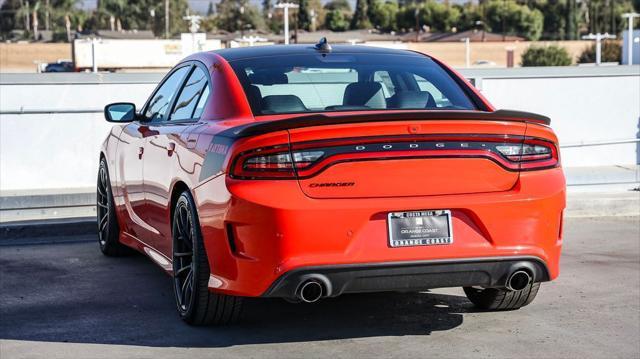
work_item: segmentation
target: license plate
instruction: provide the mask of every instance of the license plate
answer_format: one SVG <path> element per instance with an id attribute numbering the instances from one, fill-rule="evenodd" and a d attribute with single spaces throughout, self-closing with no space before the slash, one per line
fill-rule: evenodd
<path id="1" fill-rule="evenodd" d="M 388 214 L 389 244 L 392 247 L 424 246 L 437 245 L 447 245 L 453 243 L 453 238 L 451 222 L 451 214 L 450 210 L 430 210 L 428 211 L 394 212 Z"/>

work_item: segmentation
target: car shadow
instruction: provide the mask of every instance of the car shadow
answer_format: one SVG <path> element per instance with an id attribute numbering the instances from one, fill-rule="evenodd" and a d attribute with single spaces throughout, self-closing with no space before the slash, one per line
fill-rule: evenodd
<path id="1" fill-rule="evenodd" d="M 224 347 L 251 344 L 299 342 L 386 336 L 429 335 L 433 332 L 450 330 L 462 324 L 463 313 L 471 311 L 471 304 L 462 296 L 428 293 L 380 293 L 347 295 L 327 299 L 311 304 L 292 304 L 280 299 L 246 299 L 242 318 L 238 324 L 222 327 L 192 327 L 183 323 L 176 314 L 170 280 L 145 257 L 107 258 L 102 256 L 94 243 L 70 243 L 66 244 L 4 247 L 0 254 L 0 318 L 0 339 L 133 345 L 163 347 Z"/>

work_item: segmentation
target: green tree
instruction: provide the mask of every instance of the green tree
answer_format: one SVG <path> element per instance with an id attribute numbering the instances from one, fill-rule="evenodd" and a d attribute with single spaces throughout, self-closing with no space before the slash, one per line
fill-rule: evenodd
<path id="1" fill-rule="evenodd" d="M 371 28 L 371 23 L 368 17 L 367 4 L 367 0 L 357 0 L 355 10 L 350 25 L 351 29 L 366 29 Z"/>
<path id="2" fill-rule="evenodd" d="M 601 62 L 620 62 L 622 49 L 621 45 L 619 41 L 612 40 L 610 41 L 602 41 L 601 58 Z M 596 44 L 594 43 L 587 48 L 582 52 L 578 58 L 577 63 L 596 63 Z"/>
<path id="3" fill-rule="evenodd" d="M 343 11 L 339 10 L 331 10 L 326 14 L 325 21 L 325 26 L 328 30 L 340 32 L 345 31 L 349 28 L 349 19 L 345 15 Z"/>
<path id="4" fill-rule="evenodd" d="M 221 0 L 217 5 L 217 10 L 216 23 L 218 28 L 223 29 L 230 32 L 241 31 L 252 29 L 259 29 L 264 27 L 264 21 L 259 10 L 254 6 L 250 5 L 248 0 L 239 0 L 235 1 L 231 0 Z"/>
<path id="5" fill-rule="evenodd" d="M 584 22 L 587 32 L 595 33 L 600 32 L 617 33 L 623 30 L 626 26 L 626 22 L 619 16 L 623 13 L 633 11 L 633 5 L 630 0 L 590 0 L 582 2 L 584 15 Z"/>
<path id="6" fill-rule="evenodd" d="M 299 7 L 297 12 L 298 14 L 297 18 L 298 24 L 298 28 L 306 30 L 309 30 L 311 25 L 311 18 L 309 10 L 309 0 L 298 0 Z"/>
<path id="7" fill-rule="evenodd" d="M 208 6 L 207 15 L 209 17 L 213 16 L 215 14 L 215 10 L 214 7 L 213 2 L 210 1 Z"/>
<path id="8" fill-rule="evenodd" d="M 567 66 L 571 65 L 571 58 L 565 48 L 559 47 L 559 46 L 552 45 L 547 47 L 531 46 L 523 53 L 521 65 L 526 67 L 531 66 Z"/>
<path id="9" fill-rule="evenodd" d="M 349 29 L 350 23 L 351 6 L 347 0 L 333 0 L 325 3 L 324 9 L 326 12 L 324 23 L 324 27 L 329 30 L 334 31 L 345 31 Z"/>
<path id="10" fill-rule="evenodd" d="M 396 20 L 399 9 L 398 3 L 394 1 L 374 1 L 370 3 L 369 16 L 373 26 L 378 29 L 384 31 L 397 31 L 398 29 Z"/>
<path id="11" fill-rule="evenodd" d="M 578 7 L 577 0 L 567 0 L 565 10 L 565 39 L 570 40 L 574 40 L 578 39 L 579 23 L 579 11 Z"/>
<path id="12" fill-rule="evenodd" d="M 541 11 L 537 9 L 531 9 L 526 5 L 521 5 L 513 1 L 491 0 L 484 6 L 485 21 L 491 31 L 505 34 L 522 36 L 529 40 L 536 40 L 540 38 L 543 29 L 544 17 Z"/>
<path id="13" fill-rule="evenodd" d="M 416 10 L 417 12 L 419 26 L 427 26 L 433 31 L 449 32 L 460 22 L 461 16 L 461 12 L 459 7 L 437 2 L 433 0 L 429 0 L 420 4 L 415 4 L 402 8 L 398 13 L 397 19 L 399 28 L 410 29 L 415 29 L 416 21 Z"/>
<path id="14" fill-rule="evenodd" d="M 327 2 L 324 7 L 327 10 L 337 10 L 342 11 L 346 13 L 351 13 L 351 7 L 348 1 L 349 0 L 333 0 L 328 2 Z"/>
<path id="15" fill-rule="evenodd" d="M 0 30 L 4 35 L 12 30 L 22 28 L 24 27 L 24 21 L 20 18 L 16 16 L 16 12 L 21 8 L 20 0 L 5 0 L 0 6 Z"/>

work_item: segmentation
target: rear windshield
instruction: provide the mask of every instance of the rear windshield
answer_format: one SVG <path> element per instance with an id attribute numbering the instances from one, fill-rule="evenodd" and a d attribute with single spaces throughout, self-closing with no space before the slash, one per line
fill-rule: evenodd
<path id="1" fill-rule="evenodd" d="M 247 94 L 254 115 L 265 115 L 287 113 L 323 112 L 363 110 L 413 110 L 436 109 L 475 110 L 476 106 L 450 75 L 436 63 L 427 56 L 403 55 L 355 54 L 311 54 L 292 56 L 276 56 L 236 60 L 231 63 Z"/>

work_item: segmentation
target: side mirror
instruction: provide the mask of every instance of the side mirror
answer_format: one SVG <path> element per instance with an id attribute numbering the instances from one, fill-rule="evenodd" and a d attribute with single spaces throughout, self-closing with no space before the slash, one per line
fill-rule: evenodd
<path id="1" fill-rule="evenodd" d="M 104 110 L 105 119 L 109 122 L 122 123 L 132 122 L 137 119 L 136 110 L 136 106 L 132 103 L 113 103 L 106 106 Z"/>

